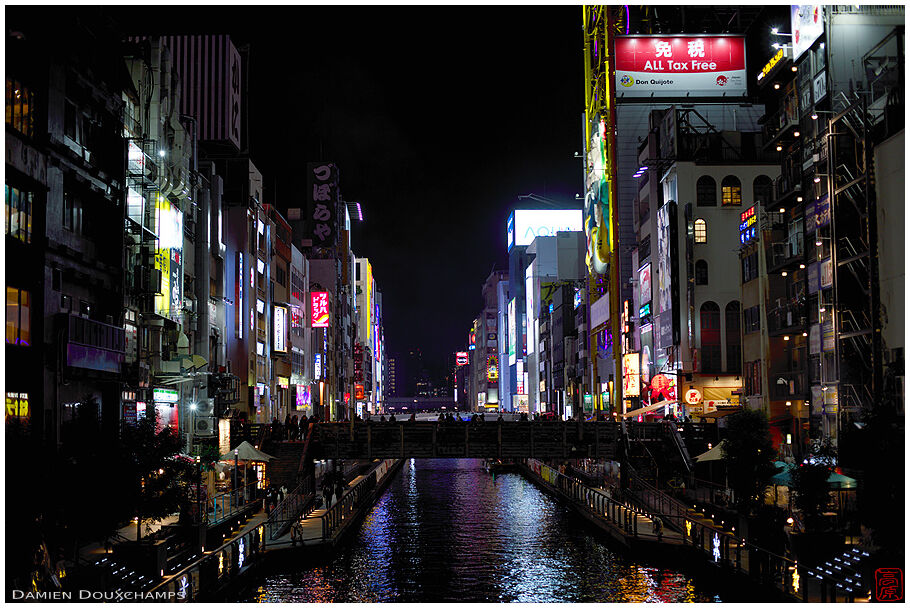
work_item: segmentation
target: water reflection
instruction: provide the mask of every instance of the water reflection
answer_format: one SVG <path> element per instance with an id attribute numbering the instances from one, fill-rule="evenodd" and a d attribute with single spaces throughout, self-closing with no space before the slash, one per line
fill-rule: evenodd
<path id="1" fill-rule="evenodd" d="M 515 473 L 492 477 L 483 471 L 479 460 L 409 460 L 360 526 L 360 530 L 324 564 L 316 556 L 315 563 L 265 577 L 246 601 L 272 602 L 703 602 L 720 599 L 680 572 L 647 566 L 610 549 L 590 527 L 582 525 L 577 516 Z"/>

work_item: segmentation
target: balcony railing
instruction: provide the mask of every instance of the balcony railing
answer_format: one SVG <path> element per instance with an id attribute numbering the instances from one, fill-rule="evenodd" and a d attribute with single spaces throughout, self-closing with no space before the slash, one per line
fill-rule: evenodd
<path id="1" fill-rule="evenodd" d="M 61 315 L 64 319 L 66 330 L 66 361 L 68 366 L 107 372 L 120 373 L 125 357 L 125 330 L 120 327 L 69 314 Z"/>
<path id="2" fill-rule="evenodd" d="M 804 303 L 800 302 L 788 302 L 773 308 L 768 311 L 768 327 L 770 333 L 780 332 L 789 329 L 804 328 L 806 325 L 806 312 Z"/>

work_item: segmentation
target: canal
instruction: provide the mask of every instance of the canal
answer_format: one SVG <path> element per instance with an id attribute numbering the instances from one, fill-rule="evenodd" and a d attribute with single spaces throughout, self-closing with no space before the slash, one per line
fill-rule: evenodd
<path id="1" fill-rule="evenodd" d="M 436 460 L 408 460 L 357 529 L 334 553 L 318 550 L 300 561 L 275 560 L 283 563 L 257 579 L 250 580 L 238 599 L 242 601 L 281 602 L 688 602 L 732 601 L 736 599 L 711 580 L 701 580 L 671 567 L 650 564 L 624 554 L 604 534 L 515 472 L 492 476 L 482 469 L 481 461 L 464 459 Z"/>

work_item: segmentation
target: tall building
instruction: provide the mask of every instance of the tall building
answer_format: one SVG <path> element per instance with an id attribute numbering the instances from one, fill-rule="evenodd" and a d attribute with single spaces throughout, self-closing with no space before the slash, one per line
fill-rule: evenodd
<path id="1" fill-rule="evenodd" d="M 902 264 L 894 248 L 902 246 L 901 226 L 903 197 L 895 187 L 903 181 L 903 41 L 904 7 L 897 5 L 792 5 L 789 23 L 781 23 L 780 32 L 769 35 L 767 63 L 756 79 L 769 108 L 764 121 L 764 146 L 779 157 L 780 177 L 775 183 L 774 201 L 762 228 L 756 255 L 763 258 L 767 289 L 766 312 L 756 323 L 767 337 L 769 357 L 762 365 L 751 364 L 755 393 L 760 388 L 774 418 L 785 419 L 778 442 L 796 457 L 814 443 L 827 440 L 838 447 L 865 410 L 882 407 L 894 413 L 903 413 L 903 331 Z"/>
<path id="2" fill-rule="evenodd" d="M 124 206 L 125 168 L 123 128 L 122 59 L 114 36 L 98 16 L 88 13 L 61 27 L 40 19 L 8 14 L 6 99 L 6 283 L 7 299 L 6 360 L 6 424 L 20 424 L 32 439 L 54 449 L 64 440 L 66 424 L 73 419 L 78 405 L 95 399 L 104 430 L 110 435 L 118 431 L 121 413 L 121 377 L 128 350 L 124 327 Z M 182 234 L 175 234 L 175 245 L 182 246 Z"/>

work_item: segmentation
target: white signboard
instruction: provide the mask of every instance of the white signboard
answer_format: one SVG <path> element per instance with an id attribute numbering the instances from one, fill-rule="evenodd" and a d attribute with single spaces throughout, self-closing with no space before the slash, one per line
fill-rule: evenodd
<path id="1" fill-rule="evenodd" d="M 281 306 L 274 306 L 274 324 L 273 347 L 276 352 L 287 352 L 287 315 L 288 311 L 287 307 Z"/>
<path id="2" fill-rule="evenodd" d="M 819 4 L 814 5 L 791 5 L 791 26 L 794 54 L 794 62 L 824 33 L 823 7 Z"/>
<path id="3" fill-rule="evenodd" d="M 509 219 L 508 244 L 509 251 L 514 246 L 527 246 L 538 236 L 555 236 L 558 231 L 583 231 L 583 212 L 579 209 L 570 209 L 568 210 L 515 210 Z"/>

